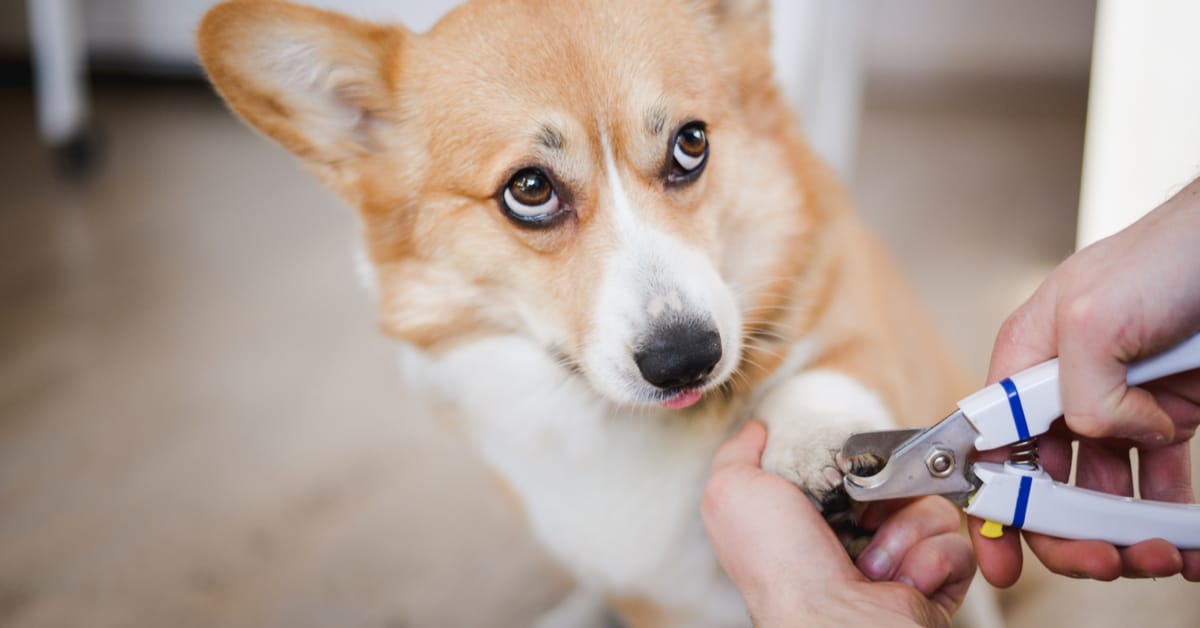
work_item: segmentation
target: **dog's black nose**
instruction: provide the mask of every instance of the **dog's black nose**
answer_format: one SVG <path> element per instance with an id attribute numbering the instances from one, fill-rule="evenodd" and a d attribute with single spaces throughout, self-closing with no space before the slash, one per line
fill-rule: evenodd
<path id="1" fill-rule="evenodd" d="M 646 341 L 641 344 L 634 355 L 634 359 L 644 379 L 652 385 L 666 390 L 684 388 L 698 384 L 711 373 L 722 356 L 720 333 L 705 323 L 679 323 L 671 324 L 656 330 Z"/>

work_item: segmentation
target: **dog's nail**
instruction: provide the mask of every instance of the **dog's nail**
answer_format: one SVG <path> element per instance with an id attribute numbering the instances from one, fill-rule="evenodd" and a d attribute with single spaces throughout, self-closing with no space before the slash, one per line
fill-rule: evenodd
<path id="1" fill-rule="evenodd" d="M 842 544 L 844 544 L 852 560 L 857 560 L 858 558 L 871 541 L 870 537 L 858 537 L 850 540 Z"/>
<path id="2" fill-rule="evenodd" d="M 841 486 L 843 475 L 839 470 L 833 467 L 825 467 L 822 474 L 831 487 Z"/>

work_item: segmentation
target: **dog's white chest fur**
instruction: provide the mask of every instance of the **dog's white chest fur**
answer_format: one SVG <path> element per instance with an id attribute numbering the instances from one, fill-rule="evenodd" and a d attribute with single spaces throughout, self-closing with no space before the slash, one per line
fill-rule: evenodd
<path id="1" fill-rule="evenodd" d="M 452 351 L 429 365 L 436 385 L 459 406 L 469 423 L 471 435 L 482 454 L 519 496 L 535 534 L 583 584 L 611 593 L 644 596 L 696 610 L 700 616 L 728 616 L 731 624 L 745 621 L 739 596 L 717 566 L 700 521 L 698 507 L 712 454 L 726 435 L 729 423 L 698 412 L 685 416 L 665 410 L 620 408 L 596 394 L 579 378 L 571 376 L 535 345 L 519 337 L 487 339 Z"/>

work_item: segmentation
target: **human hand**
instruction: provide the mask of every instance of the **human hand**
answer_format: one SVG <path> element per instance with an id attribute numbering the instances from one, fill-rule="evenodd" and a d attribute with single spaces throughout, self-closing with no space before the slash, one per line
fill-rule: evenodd
<path id="1" fill-rule="evenodd" d="M 1169 348 L 1200 330 L 1200 248 L 1195 241 L 1200 232 L 1200 179 L 1129 228 L 1076 253 L 1056 269 L 1027 301 L 1006 320 L 996 340 L 988 375 L 988 384 L 1051 358 L 1058 356 L 1065 425 L 1060 423 L 1038 441 L 1042 465 L 1056 481 L 1066 481 L 1071 467 L 1071 440 L 1079 439 L 1076 485 L 1118 495 L 1134 495 L 1129 449 L 1137 447 L 1141 498 L 1172 502 L 1193 502 L 1189 442 L 1200 423 L 1200 372 L 1185 373 L 1140 387 L 1126 387 L 1126 365 Z M 1037 558 L 1055 573 L 1106 580 L 1122 577 L 1161 577 L 1182 573 L 1188 580 L 1200 581 L 1200 551 L 1181 552 L 1160 539 L 1122 548 L 1098 541 L 1068 541 L 1031 533 L 1023 535 Z M 1021 546 L 1016 533 L 989 540 L 979 534 L 979 520 L 972 519 L 970 529 L 982 572 L 993 585 L 1004 587 L 1014 584 L 1022 569 Z"/>
<path id="2" fill-rule="evenodd" d="M 863 515 L 863 527 L 879 527 L 874 538 L 859 558 L 860 572 L 807 496 L 784 478 L 761 469 L 759 463 L 767 436 L 764 424 L 751 420 L 717 452 L 704 497 L 702 515 L 718 559 L 742 593 L 755 626 L 759 628 L 803 624 L 949 626 L 951 615 L 961 604 L 975 572 L 975 560 L 968 541 L 960 532 L 962 514 L 950 503 L 936 496 L 902 503 L 875 504 Z"/>

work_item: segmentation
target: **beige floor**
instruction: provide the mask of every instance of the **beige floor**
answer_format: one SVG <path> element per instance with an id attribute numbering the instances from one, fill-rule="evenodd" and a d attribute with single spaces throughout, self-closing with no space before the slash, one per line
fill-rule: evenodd
<path id="1" fill-rule="evenodd" d="M 436 419 L 443 411 L 400 379 L 390 346 L 375 331 L 371 309 L 353 276 L 348 215 L 281 152 L 242 128 L 203 90 L 189 87 L 101 89 L 98 109 L 110 142 L 110 162 L 95 180 L 74 186 L 54 180 L 35 141 L 27 91 L 0 91 L 0 419 L 0 627 L 71 627 L 524 626 L 566 590 L 471 453 Z M 1082 125 L 1081 91 L 1037 89 L 997 95 L 974 91 L 967 98 L 875 94 L 865 121 L 855 192 L 864 211 L 889 240 L 966 364 L 980 375 L 998 322 L 1071 247 Z M 1108 585 L 1034 576 L 1004 602 L 1015 627 L 1050 624 L 1194 626 L 1200 610 L 1196 589 L 1178 581 Z"/>

